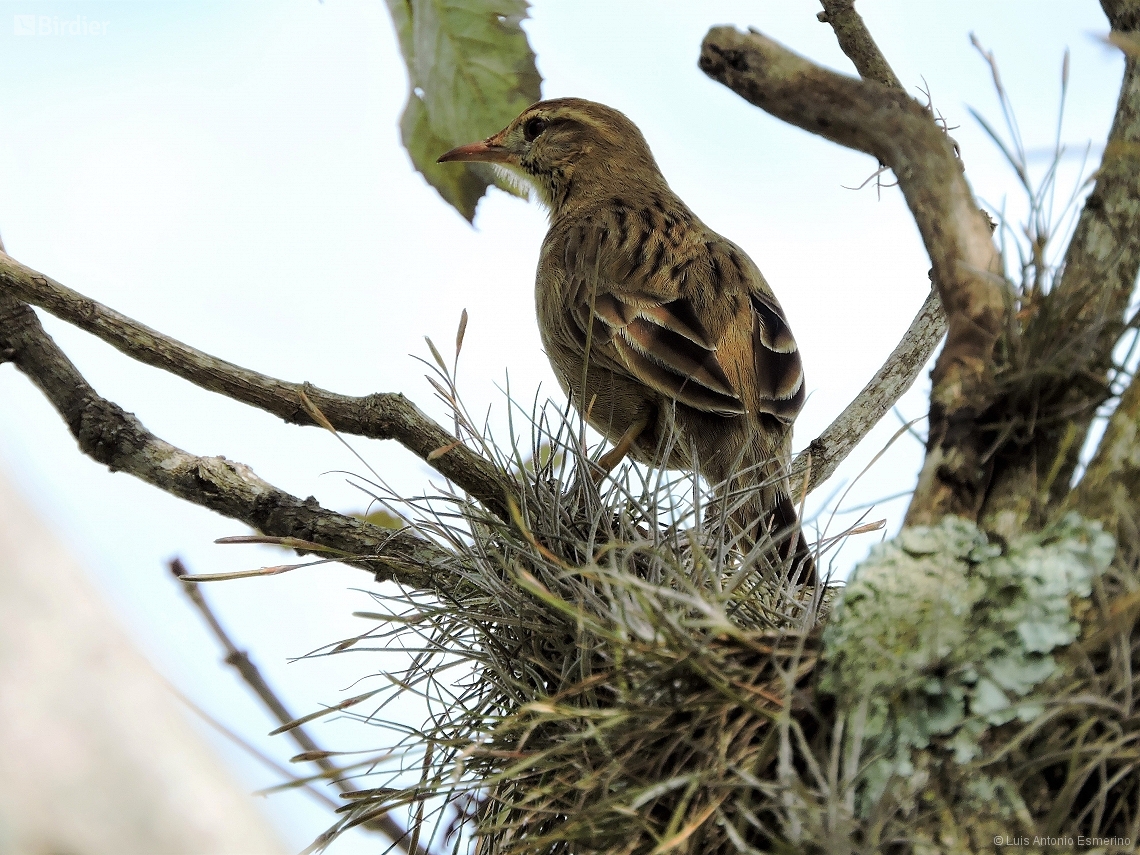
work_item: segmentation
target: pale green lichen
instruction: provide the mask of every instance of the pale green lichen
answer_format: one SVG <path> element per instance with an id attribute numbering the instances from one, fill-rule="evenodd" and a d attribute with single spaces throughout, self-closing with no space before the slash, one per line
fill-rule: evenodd
<path id="1" fill-rule="evenodd" d="M 1050 529 L 1012 541 L 1004 551 L 971 522 L 950 516 L 935 526 L 906 529 L 892 541 L 879 545 L 852 575 L 824 635 L 825 665 L 820 688 L 836 696 L 841 708 L 855 709 L 865 702 L 868 714 L 859 734 L 866 766 L 863 806 L 876 802 L 892 779 L 905 778 L 913 772 L 912 751 L 944 748 L 960 765 L 980 756 L 980 739 L 988 728 L 1015 720 L 1031 721 L 1044 711 L 1043 699 L 1034 697 L 1033 690 L 1059 671 L 1051 651 L 1074 642 L 1080 630 L 1072 609 L 1076 600 L 1090 596 L 1093 578 L 1107 568 L 1115 552 L 1115 541 L 1096 524 L 1071 513 Z"/>

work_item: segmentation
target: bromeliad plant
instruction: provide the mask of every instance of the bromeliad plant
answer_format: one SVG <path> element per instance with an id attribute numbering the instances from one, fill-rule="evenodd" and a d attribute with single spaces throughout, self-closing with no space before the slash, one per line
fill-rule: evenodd
<path id="1" fill-rule="evenodd" d="M 0 254 L 0 359 L 11 362 L 45 393 L 89 456 L 305 551 L 320 551 L 399 585 L 399 594 L 377 594 L 379 627 L 339 645 L 396 644 L 413 653 L 412 667 L 392 677 L 392 693 L 416 691 L 429 701 L 431 719 L 399 741 L 404 767 L 364 778 L 330 836 L 398 809 L 409 811 L 410 835 L 395 845 L 414 850 L 557 853 L 990 851 L 994 837 L 1094 837 L 1123 848 L 1140 839 L 1140 641 L 1140 389 L 1125 351 L 1137 325 L 1128 312 L 1140 266 L 1140 6 L 1136 0 L 1102 0 L 1117 46 L 1128 55 L 1119 104 L 1104 156 L 1063 252 L 1051 257 L 1035 224 L 1022 263 L 1012 271 L 970 189 L 943 123 L 905 93 L 848 0 L 823 0 L 824 14 L 863 79 L 828 72 L 759 34 L 715 27 L 702 44 L 700 68 L 770 114 L 875 158 L 895 175 L 931 258 L 934 291 L 890 360 L 844 413 L 791 465 L 790 482 L 798 494 L 818 486 L 913 381 L 946 331 L 933 373 L 926 455 L 902 533 L 857 569 L 843 594 L 795 584 L 766 564 L 770 549 L 737 549 L 723 523 L 737 508 L 716 504 L 708 514 L 698 485 L 654 472 L 595 485 L 576 428 L 535 417 L 531 466 L 490 444 L 464 419 L 446 431 L 400 395 L 343 396 L 307 384 L 287 383 L 210 357 L 131 320 Z M 224 457 L 199 457 L 169 445 L 92 387 L 41 327 L 30 305 L 40 306 L 147 363 L 290 421 L 402 443 L 456 485 L 457 493 L 395 507 L 409 525 L 393 531 L 292 496 Z M 429 94 L 410 104 L 405 133 L 420 141 L 439 135 L 438 102 Z M 414 13 L 430 4 L 391 4 L 404 48 L 417 47 Z M 447 189 L 468 216 L 490 175 Z M 1099 415 L 1104 431 L 1091 456 L 1082 456 Z M 517 26 L 516 3 L 493 26 Z M 433 79 L 419 56 L 420 83 Z"/>

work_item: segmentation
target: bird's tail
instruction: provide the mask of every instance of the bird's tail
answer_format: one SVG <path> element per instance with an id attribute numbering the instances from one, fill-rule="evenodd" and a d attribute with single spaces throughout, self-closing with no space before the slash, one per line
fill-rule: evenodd
<path id="1" fill-rule="evenodd" d="M 778 567 L 783 576 L 803 585 L 815 585 L 818 581 L 812 549 L 805 536 L 795 507 L 788 493 L 786 483 L 773 485 L 751 486 L 746 494 L 738 488 L 730 492 L 726 497 L 729 508 L 728 517 L 730 525 L 739 535 L 741 548 L 748 553 L 756 544 L 767 541 L 774 545 Z"/>
<path id="2" fill-rule="evenodd" d="M 782 565 L 790 568 L 789 576 L 802 584 L 813 585 L 817 584 L 817 576 L 812 552 L 802 529 L 796 509 L 789 495 L 781 491 L 777 494 L 775 506 L 765 519 L 761 519 L 761 524 L 767 527 L 777 545 Z"/>
<path id="3" fill-rule="evenodd" d="M 773 448 L 755 441 L 743 451 L 733 466 L 722 469 L 714 462 L 702 468 L 709 480 L 720 485 L 717 489 L 723 499 L 730 525 L 741 536 L 741 547 L 747 552 L 757 544 L 768 539 L 775 544 L 778 561 L 784 575 L 800 584 L 815 585 L 818 580 L 811 546 L 804 535 L 796 508 L 792 501 L 787 469 L 790 458 L 790 438 L 786 435 Z"/>

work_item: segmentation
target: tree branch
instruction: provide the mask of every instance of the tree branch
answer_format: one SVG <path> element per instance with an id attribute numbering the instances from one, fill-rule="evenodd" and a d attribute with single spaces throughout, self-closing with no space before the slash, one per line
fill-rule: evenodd
<path id="1" fill-rule="evenodd" d="M 911 386 L 946 332 L 947 322 L 937 292 L 932 290 L 902 339 L 878 371 L 840 415 L 796 457 L 791 466 L 791 484 L 802 483 L 802 477 L 810 459 L 811 468 L 807 488 L 809 493 L 830 477 L 838 466 Z"/>
<path id="2" fill-rule="evenodd" d="M 248 466 L 218 457 L 198 457 L 163 441 L 145 429 L 138 419 L 112 402 L 100 397 L 45 331 L 30 307 L 0 290 L 0 352 L 40 388 L 64 420 L 84 453 L 115 471 L 124 471 L 173 495 L 242 522 L 266 534 L 309 541 L 348 554 L 342 562 L 371 571 L 379 581 L 392 579 L 414 588 L 444 590 L 452 580 L 442 569 L 451 554 L 428 541 L 405 531 L 395 532 L 322 508 L 314 498 L 302 500 L 280 490 L 256 476 Z"/>
<path id="3" fill-rule="evenodd" d="M 1035 348 L 1034 359 L 1050 370 L 1048 407 L 1067 415 L 1055 425 L 1041 424 L 1030 443 L 1016 452 L 996 476 L 993 495 L 987 502 L 986 513 L 995 518 L 1008 508 L 1007 518 L 1025 517 L 1023 506 L 1028 499 L 1035 506 L 1029 509 L 1041 515 L 1063 503 L 1098 406 L 1108 397 L 1108 382 L 1115 346 L 1126 328 L 1125 314 L 1140 271 L 1140 60 L 1128 56 L 1114 119 L 1093 190 L 1086 199 L 1064 259 L 1063 272 L 1053 292 L 1043 297 L 1024 338 Z M 1140 0 L 1103 0 L 1115 32 L 1140 31 Z M 1037 473 L 1037 460 L 1044 472 Z"/>
<path id="4" fill-rule="evenodd" d="M 840 144 L 873 155 L 893 170 L 932 260 L 933 278 L 948 316 L 948 338 L 934 369 L 929 441 L 925 464 L 906 520 L 910 524 L 933 521 L 950 512 L 976 519 L 988 478 L 973 426 L 993 395 L 993 348 L 1003 328 L 1007 297 L 988 222 L 979 211 L 946 136 L 924 107 L 902 93 L 871 81 L 857 81 L 820 68 L 760 34 L 720 27 L 710 30 L 702 46 L 700 66 L 707 74 L 778 118 Z"/>
<path id="5" fill-rule="evenodd" d="M 399 393 L 377 393 L 362 397 L 343 396 L 308 384 L 278 380 L 212 356 L 188 346 L 88 298 L 0 253 L 0 291 L 32 304 L 100 338 L 128 356 L 146 364 L 163 369 L 201 387 L 269 412 L 289 423 L 314 426 L 319 424 L 304 405 L 302 393 L 339 432 L 377 439 L 395 439 L 502 518 L 509 519 L 506 500 L 508 489 L 495 466 L 459 441 Z"/>
<path id="6" fill-rule="evenodd" d="M 870 34 L 862 18 L 855 9 L 855 0 L 820 0 L 824 11 L 817 16 L 820 21 L 827 23 L 832 27 L 840 47 L 853 64 L 863 79 L 875 81 L 885 86 L 902 91 L 902 85 Z"/>
<path id="7" fill-rule="evenodd" d="M 1140 547 L 1140 381 L 1134 377 L 1122 396 L 1117 408 L 1111 417 L 1096 452 L 1079 484 L 1068 496 L 1067 507 L 1074 508 L 1088 517 L 1101 520 L 1108 531 L 1117 538 L 1118 543 L 1130 550 L 1134 559 Z"/>
<path id="8" fill-rule="evenodd" d="M 226 652 L 224 662 L 233 668 L 281 725 L 291 724 L 295 718 L 265 679 L 247 651 L 239 649 L 223 627 L 207 601 L 200 585 L 180 579 L 189 574 L 181 558 L 174 558 L 168 568 L 180 582 L 183 592 L 201 614 L 205 622 Z M 322 750 L 303 726 L 298 725 L 289 729 L 287 734 L 342 794 L 353 792 L 359 788 L 347 775 L 349 771 L 342 769 L 331 760 L 332 753 Z M 383 833 L 401 852 L 412 852 L 413 847 L 408 832 L 393 818 L 385 814 L 361 825 L 366 828 Z M 415 855 L 431 855 L 428 851 L 415 845 Z M 339 806 L 333 803 L 334 810 Z"/>
<path id="9" fill-rule="evenodd" d="M 840 415 L 794 460 L 791 468 L 793 485 L 802 482 L 802 475 L 810 461 L 811 466 L 807 492 L 824 482 L 902 395 L 908 390 L 946 332 L 947 320 L 936 291 L 932 291 L 897 346 L 880 369 Z M 817 17 L 832 26 L 841 48 L 855 66 L 862 77 L 903 92 L 901 84 L 854 8 L 854 0 L 820 0 L 824 10 Z"/>

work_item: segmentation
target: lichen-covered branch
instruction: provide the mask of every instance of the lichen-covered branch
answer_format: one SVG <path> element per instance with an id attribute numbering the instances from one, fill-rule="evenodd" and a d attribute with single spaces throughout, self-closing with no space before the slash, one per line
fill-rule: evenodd
<path id="1" fill-rule="evenodd" d="M 188 346 L 88 298 L 0 253 L 0 291 L 42 308 L 65 321 L 95 335 L 136 360 L 162 369 L 202 387 L 264 410 L 294 424 L 315 425 L 319 424 L 304 404 L 302 393 L 337 431 L 377 439 L 395 439 L 505 520 L 507 488 L 495 467 L 423 413 L 400 393 L 377 393 L 362 397 L 340 395 L 309 384 L 282 381 L 225 361 Z"/>
<path id="2" fill-rule="evenodd" d="M 792 465 L 792 485 L 802 483 L 804 472 L 809 462 L 811 467 L 807 488 L 808 493 L 829 478 L 838 466 L 911 386 L 946 332 L 947 323 L 937 292 L 932 290 L 901 340 L 879 370 L 838 417 L 796 457 Z"/>
<path id="3" fill-rule="evenodd" d="M 32 308 L 7 293 L 0 292 L 0 361 L 10 361 L 42 391 L 62 417 L 84 453 L 115 471 L 124 471 L 171 494 L 240 521 L 268 535 L 304 540 L 345 553 L 344 562 L 373 572 L 379 580 L 393 579 L 411 587 L 443 589 L 453 580 L 443 569 L 450 553 L 406 531 L 393 532 L 321 507 L 314 498 L 301 500 L 260 479 L 249 467 L 222 457 L 200 457 L 173 446 L 148 431 L 136 417 L 98 395 L 42 327 Z"/>
<path id="4" fill-rule="evenodd" d="M 988 222 L 979 211 L 946 136 L 923 106 L 901 92 L 872 81 L 859 81 L 830 72 L 793 53 L 757 32 L 743 34 L 728 26 L 711 29 L 703 43 L 699 66 L 710 76 L 778 118 L 840 144 L 870 154 L 893 170 L 930 256 L 936 285 L 948 318 L 947 342 L 934 368 L 927 458 L 906 520 L 910 524 L 934 521 L 949 512 L 975 519 L 989 478 L 975 428 L 977 415 L 985 409 L 993 394 L 993 349 L 1005 323 L 1006 291 Z"/>

